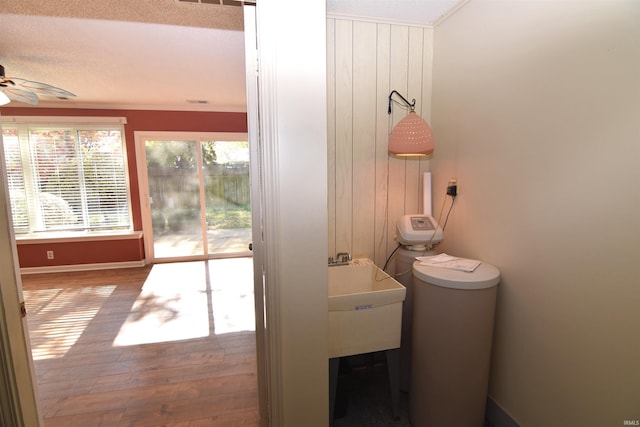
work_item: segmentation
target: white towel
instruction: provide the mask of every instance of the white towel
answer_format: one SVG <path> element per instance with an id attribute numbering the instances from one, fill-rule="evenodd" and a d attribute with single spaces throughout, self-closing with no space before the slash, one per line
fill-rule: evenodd
<path id="1" fill-rule="evenodd" d="M 473 272 L 481 263 L 480 261 L 455 257 L 443 253 L 438 255 L 433 256 L 417 257 L 416 259 L 420 261 L 420 265 L 425 265 L 435 267 L 445 268 L 463 271 L 466 272 Z"/>

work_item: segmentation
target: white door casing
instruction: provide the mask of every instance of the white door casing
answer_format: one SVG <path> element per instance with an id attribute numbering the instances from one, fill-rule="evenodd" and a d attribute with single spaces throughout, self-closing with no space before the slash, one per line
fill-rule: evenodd
<path id="1" fill-rule="evenodd" d="M 4 147 L 0 136 L 0 163 L 3 167 L 0 176 L 0 354 L 0 369 L 5 380 L 5 384 L 0 386 L 7 389 L 7 396 L 1 388 L 2 407 L 11 410 L 10 414 L 2 414 L 1 422 L 9 423 L 7 426 L 36 426 L 42 425 L 42 418 L 38 406 L 36 383 L 26 318 L 22 317 L 21 304 L 23 300 L 16 245 L 10 213 L 10 208 L 5 168 Z"/>
<path id="2" fill-rule="evenodd" d="M 326 255 L 328 250 L 327 173 L 326 31 L 326 8 L 324 0 L 308 0 L 301 9 L 297 0 L 259 1 L 256 6 L 257 23 L 259 110 L 259 139 L 262 171 L 263 253 L 266 324 L 270 426 L 325 426 L 329 424 L 328 385 L 328 308 Z M 296 11 L 294 20 L 291 13 Z"/>

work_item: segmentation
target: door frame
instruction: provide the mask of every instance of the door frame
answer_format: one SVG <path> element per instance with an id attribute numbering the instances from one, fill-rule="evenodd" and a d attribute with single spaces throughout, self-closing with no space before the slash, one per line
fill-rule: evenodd
<path id="1" fill-rule="evenodd" d="M 268 371 L 269 423 L 274 426 L 329 425 L 328 340 L 327 256 L 328 250 L 327 166 L 326 1 L 310 0 L 301 9 L 295 0 L 256 2 L 256 38 L 258 42 L 259 140 L 261 149 L 263 234 L 262 243 L 264 266 L 265 312 Z M 297 11 L 296 19 L 284 19 L 293 8 Z"/>
<path id="2" fill-rule="evenodd" d="M 39 426 L 44 423 L 39 408 L 35 373 L 26 318 L 22 314 L 20 305 L 24 303 L 15 237 L 11 217 L 6 174 L 3 170 L 0 174 L 0 236 L 7 236 L 7 239 L 0 239 L 0 410 L 0 426 L 4 423 L 5 427 L 22 426 Z M 5 165 L 4 148 L 0 134 L 0 164 Z"/>
<path id="3" fill-rule="evenodd" d="M 268 334 L 266 319 L 266 307 L 269 303 L 266 298 L 264 231 L 265 219 L 263 214 L 264 206 L 263 178 L 264 158 L 260 139 L 259 100 L 258 52 L 257 37 L 256 9 L 255 5 L 244 5 L 245 59 L 248 134 L 250 155 L 250 186 L 252 229 L 254 292 L 257 368 L 259 427 L 267 427 L 271 426 L 271 416 L 270 405 L 279 406 L 278 396 L 272 393 L 277 378 L 271 370 L 270 359 L 270 352 L 273 347 Z"/>
<path id="4" fill-rule="evenodd" d="M 205 253 L 201 256 L 176 257 L 156 259 L 154 255 L 152 219 L 149 192 L 148 172 L 146 158 L 145 141 L 152 139 L 162 140 L 199 141 L 220 141 L 225 140 L 229 141 L 242 140 L 249 141 L 248 132 L 201 132 L 179 131 L 135 131 L 134 134 L 139 195 L 145 257 L 144 264 L 150 264 L 156 262 L 169 262 L 191 260 L 207 260 L 205 259 L 245 256 L 250 253 L 217 254 L 214 258 Z"/>

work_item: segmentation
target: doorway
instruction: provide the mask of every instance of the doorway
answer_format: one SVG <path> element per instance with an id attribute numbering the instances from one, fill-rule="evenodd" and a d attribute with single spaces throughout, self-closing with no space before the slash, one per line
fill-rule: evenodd
<path id="1" fill-rule="evenodd" d="M 249 149 L 247 133 L 148 133 L 136 132 L 136 143 L 145 247 L 147 262 L 161 262 L 246 256 L 250 255 L 251 229 L 251 217 L 249 171 Z"/>

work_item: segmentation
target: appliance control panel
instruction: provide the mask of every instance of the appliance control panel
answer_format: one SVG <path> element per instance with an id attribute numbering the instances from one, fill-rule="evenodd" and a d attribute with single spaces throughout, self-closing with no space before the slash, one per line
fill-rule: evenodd
<path id="1" fill-rule="evenodd" d="M 436 228 L 431 220 L 431 217 L 427 216 L 411 216 L 410 218 L 411 226 L 413 231 L 426 230 L 435 230 Z"/>
<path id="2" fill-rule="evenodd" d="M 413 215 L 405 215 L 400 218 L 396 225 L 396 238 L 398 242 L 404 245 L 425 245 L 430 246 L 441 241 L 443 237 L 443 232 L 434 218 L 430 215 L 415 214 Z"/>

